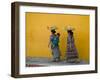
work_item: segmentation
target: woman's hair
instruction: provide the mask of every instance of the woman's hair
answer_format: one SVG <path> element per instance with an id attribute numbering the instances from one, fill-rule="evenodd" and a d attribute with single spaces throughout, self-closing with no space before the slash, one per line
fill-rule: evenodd
<path id="1" fill-rule="evenodd" d="M 68 32 L 71 36 L 72 38 L 73 36 L 73 31 L 72 30 L 68 30 Z"/>
<path id="2" fill-rule="evenodd" d="M 56 32 L 55 30 L 51 30 L 51 31 L 54 35 Z"/>
<path id="3" fill-rule="evenodd" d="M 60 33 L 57 33 L 58 36 L 60 36 Z"/>

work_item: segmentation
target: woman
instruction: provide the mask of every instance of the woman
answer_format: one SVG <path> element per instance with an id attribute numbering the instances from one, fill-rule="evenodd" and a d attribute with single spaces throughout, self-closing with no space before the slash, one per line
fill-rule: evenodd
<path id="1" fill-rule="evenodd" d="M 51 29 L 51 33 L 49 45 L 51 45 L 52 54 L 53 58 L 53 62 L 57 62 L 60 61 L 60 56 L 59 43 L 59 38 L 60 34 L 56 34 L 56 32 L 54 28 L 52 31 Z"/>
<path id="2" fill-rule="evenodd" d="M 78 53 L 76 48 L 74 40 L 73 31 L 72 30 L 74 29 L 71 28 L 69 29 L 67 29 L 68 34 L 67 41 L 67 62 L 69 62 L 74 63 L 79 62 L 78 60 L 79 56 L 78 58 Z"/>

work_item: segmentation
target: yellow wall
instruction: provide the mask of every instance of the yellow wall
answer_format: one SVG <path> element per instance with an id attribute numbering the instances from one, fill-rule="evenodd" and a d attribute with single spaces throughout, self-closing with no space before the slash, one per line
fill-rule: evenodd
<path id="1" fill-rule="evenodd" d="M 75 29 L 74 34 L 75 42 L 79 55 L 80 59 L 86 60 L 88 63 L 89 59 L 89 16 L 87 15 L 78 15 L 66 14 L 68 15 L 60 14 L 54 14 L 38 13 L 31 13 L 27 12 L 26 15 L 26 56 L 35 57 L 46 57 L 50 58 L 52 57 L 50 48 L 48 48 L 48 44 L 49 40 L 50 32 L 51 31 L 47 30 L 47 26 L 49 26 L 56 25 L 58 28 L 57 32 L 60 32 L 61 36 L 60 37 L 60 44 L 61 56 L 63 60 L 65 58 L 66 46 L 67 37 L 67 33 L 64 29 L 64 28 L 66 25 L 70 25 L 74 27 Z"/>

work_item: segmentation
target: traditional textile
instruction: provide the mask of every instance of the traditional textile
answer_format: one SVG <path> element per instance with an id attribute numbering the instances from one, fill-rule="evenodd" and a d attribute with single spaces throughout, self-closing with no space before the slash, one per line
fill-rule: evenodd
<path id="1" fill-rule="evenodd" d="M 59 44 L 59 37 L 56 35 L 51 35 L 50 38 L 51 43 L 51 47 L 53 58 L 53 60 L 59 60 L 60 58 L 60 52 L 58 42 Z"/>
<path id="2" fill-rule="evenodd" d="M 67 42 L 67 56 L 66 54 L 67 58 L 67 61 L 70 62 L 75 62 L 78 58 L 78 54 L 74 41 L 74 37 L 73 37 L 69 34 L 68 33 Z"/>

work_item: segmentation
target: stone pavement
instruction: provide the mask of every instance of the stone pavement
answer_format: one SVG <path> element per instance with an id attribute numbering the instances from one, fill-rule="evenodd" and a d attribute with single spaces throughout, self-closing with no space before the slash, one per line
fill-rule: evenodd
<path id="1" fill-rule="evenodd" d="M 44 58 L 28 58 L 30 57 L 26 58 L 26 65 L 27 67 L 31 67 L 44 66 L 56 66 L 60 65 L 58 66 L 67 65 L 81 65 L 85 64 L 83 65 L 87 64 L 89 63 L 84 62 L 86 61 L 80 60 L 80 62 L 78 63 L 68 63 L 67 61 L 63 60 L 62 60 L 58 62 L 52 62 L 52 59 Z"/>

